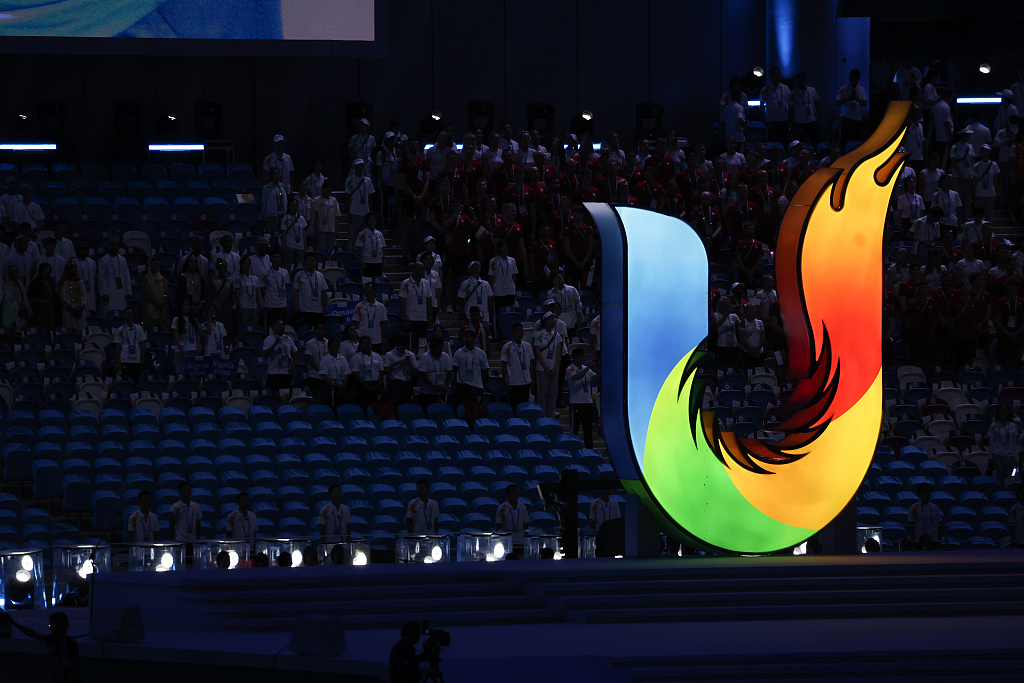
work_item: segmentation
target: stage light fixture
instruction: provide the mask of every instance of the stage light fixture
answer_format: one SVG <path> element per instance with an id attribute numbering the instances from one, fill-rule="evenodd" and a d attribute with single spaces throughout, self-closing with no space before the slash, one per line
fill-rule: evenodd
<path id="1" fill-rule="evenodd" d="M 765 72 L 763 66 L 755 66 L 752 71 L 753 75 L 759 78 L 763 77 Z"/>
<path id="2" fill-rule="evenodd" d="M 434 110 L 431 114 L 431 118 L 435 121 L 440 121 L 442 117 L 442 113 L 438 110 Z"/>
<path id="3" fill-rule="evenodd" d="M 84 561 L 77 573 L 80 578 L 85 579 L 89 575 L 95 571 L 94 562 L 90 559 Z"/>
<path id="4" fill-rule="evenodd" d="M 581 114 L 582 118 L 587 121 L 591 121 L 593 119 L 593 115 L 592 111 L 588 110 L 583 110 Z"/>
<path id="5" fill-rule="evenodd" d="M 434 545 L 431 551 L 431 559 L 434 561 L 440 561 L 443 555 L 442 550 L 439 545 Z"/>
<path id="6" fill-rule="evenodd" d="M 17 581 L 25 583 L 31 580 L 31 573 L 29 570 L 21 569 L 16 572 L 15 577 Z"/>
<path id="7" fill-rule="evenodd" d="M 163 570 L 168 570 L 172 567 L 174 562 L 173 557 L 170 553 L 165 552 L 161 557 L 159 565 Z"/>
<path id="8" fill-rule="evenodd" d="M 493 554 L 496 559 L 500 559 L 504 557 L 505 553 L 505 549 L 502 543 L 500 541 L 494 545 Z"/>
<path id="9" fill-rule="evenodd" d="M 303 565 L 303 556 L 302 551 L 298 550 L 293 550 L 291 553 L 292 565 L 290 566 L 297 567 Z"/>
<path id="10" fill-rule="evenodd" d="M 22 559 L 21 563 L 22 569 L 30 573 L 34 567 L 34 562 L 31 556 L 25 555 Z"/>
<path id="11" fill-rule="evenodd" d="M 359 550 L 355 555 L 352 561 L 352 565 L 363 566 L 367 564 L 367 557 L 365 553 Z"/>
<path id="12" fill-rule="evenodd" d="M 27 115 L 23 114 L 19 114 L 18 117 L 23 120 L 27 120 Z"/>
<path id="13" fill-rule="evenodd" d="M 982 63 L 979 67 L 980 73 L 985 74 L 991 74 L 991 66 L 987 63 Z"/>
<path id="14" fill-rule="evenodd" d="M 238 565 L 239 559 L 238 553 L 232 550 L 228 552 L 229 564 L 229 569 L 233 569 Z"/>
<path id="15" fill-rule="evenodd" d="M 175 121 L 176 119 L 176 117 L 172 115 L 168 115 L 167 118 L 171 121 Z"/>

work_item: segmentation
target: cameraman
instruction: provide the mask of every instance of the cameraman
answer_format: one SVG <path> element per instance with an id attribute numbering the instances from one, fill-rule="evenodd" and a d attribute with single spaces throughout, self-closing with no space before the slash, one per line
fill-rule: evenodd
<path id="1" fill-rule="evenodd" d="M 420 639 L 420 628 L 418 623 L 411 621 L 405 624 L 401 630 L 401 639 L 393 647 L 389 656 L 390 683 L 419 683 L 423 675 L 423 671 L 418 664 L 423 660 L 425 656 L 416 654 L 415 647 Z"/>

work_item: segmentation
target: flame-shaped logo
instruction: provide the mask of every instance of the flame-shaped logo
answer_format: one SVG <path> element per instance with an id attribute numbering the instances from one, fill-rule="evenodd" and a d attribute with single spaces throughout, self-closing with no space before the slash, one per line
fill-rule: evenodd
<path id="1" fill-rule="evenodd" d="M 885 215 L 892 187 L 907 155 L 897 152 L 906 127 L 909 105 L 894 102 L 871 138 L 828 168 L 817 170 L 798 190 L 782 222 L 775 256 L 779 303 L 789 342 L 789 376 L 799 381 L 783 408 L 791 417 L 775 429 L 785 436 L 773 444 L 721 431 L 713 412 L 702 409 L 706 389 L 697 372 L 705 353 L 697 349 L 708 335 L 708 264 L 699 236 L 678 219 L 641 209 L 587 204 L 601 234 L 603 255 L 602 328 L 605 347 L 602 401 L 605 434 L 614 468 L 628 490 L 638 494 L 668 528 L 700 547 L 740 553 L 765 553 L 797 545 L 828 524 L 852 499 L 867 472 L 877 440 L 882 412 L 881 266 Z"/>

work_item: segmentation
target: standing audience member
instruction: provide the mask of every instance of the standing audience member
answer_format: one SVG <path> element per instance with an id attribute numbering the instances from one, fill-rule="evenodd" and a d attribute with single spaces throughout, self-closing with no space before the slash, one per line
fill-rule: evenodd
<path id="1" fill-rule="evenodd" d="M 570 429 L 571 434 L 577 435 L 581 427 L 583 432 L 583 443 L 586 448 L 593 448 L 593 430 L 595 414 L 595 409 L 592 392 L 594 387 L 594 381 L 598 378 L 599 366 L 597 360 L 588 365 L 584 364 L 584 349 L 577 347 L 572 353 L 573 362 L 568 368 L 566 373 L 569 387 Z"/>

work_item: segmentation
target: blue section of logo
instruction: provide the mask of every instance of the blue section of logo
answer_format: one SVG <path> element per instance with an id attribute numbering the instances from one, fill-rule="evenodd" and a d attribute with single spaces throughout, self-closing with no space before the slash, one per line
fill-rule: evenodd
<path id="1" fill-rule="evenodd" d="M 636 478 L 633 457 L 642 470 L 649 418 L 662 385 L 675 366 L 708 336 L 708 262 L 703 242 L 690 226 L 677 218 L 647 210 L 629 207 L 612 207 L 606 204 L 586 204 L 600 233 L 602 249 L 602 413 L 609 450 L 616 472 L 623 478 Z"/>

